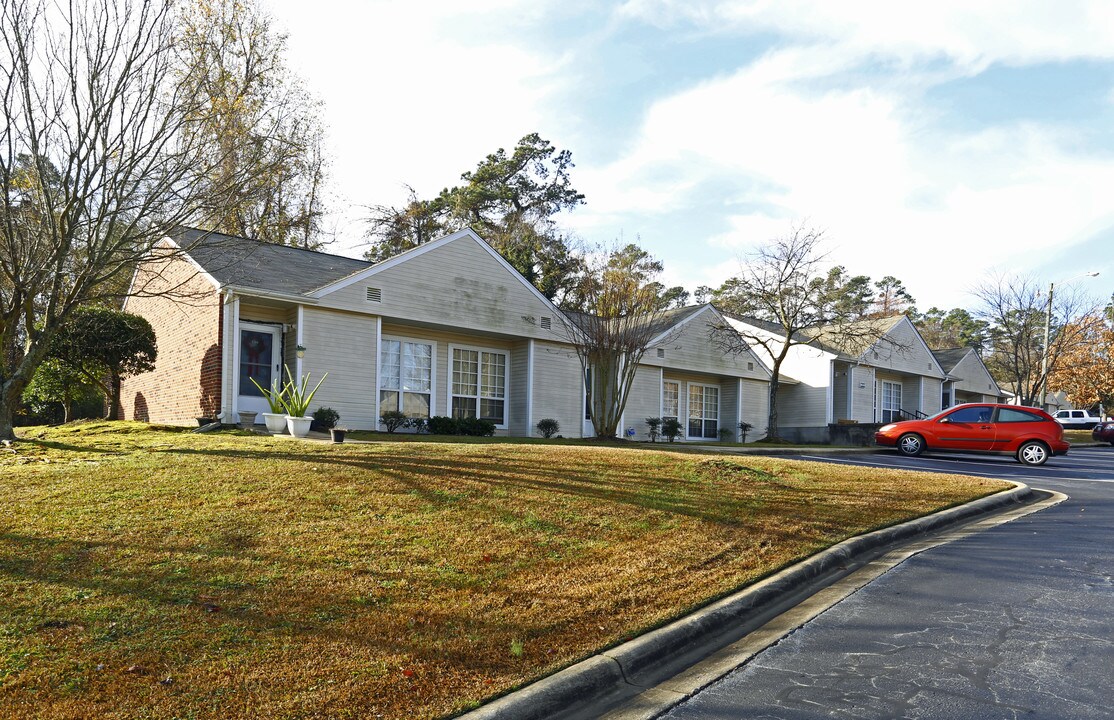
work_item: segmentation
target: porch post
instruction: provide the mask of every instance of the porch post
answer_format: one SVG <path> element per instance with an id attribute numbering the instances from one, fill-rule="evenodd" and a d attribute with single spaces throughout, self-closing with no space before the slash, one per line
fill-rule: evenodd
<path id="1" fill-rule="evenodd" d="M 296 323 L 296 339 L 295 341 L 297 346 L 304 346 L 304 306 L 300 304 L 297 306 Z M 290 380 L 299 383 L 303 375 L 303 359 L 299 357 L 295 354 L 295 365 L 296 363 L 295 373 L 296 377 Z"/>
<path id="2" fill-rule="evenodd" d="M 233 368 L 232 345 L 234 317 L 233 308 L 233 300 L 231 291 L 225 291 L 224 300 L 222 304 L 221 361 L 221 403 L 220 412 L 228 422 L 233 418 L 233 404 L 232 383 Z"/>
<path id="3" fill-rule="evenodd" d="M 231 413 L 230 422 L 237 421 L 239 386 L 239 359 L 241 355 L 240 342 L 240 301 L 237 296 L 232 302 L 232 330 L 231 356 L 229 364 L 232 382 L 231 387 L 232 396 L 230 400 Z"/>
<path id="4" fill-rule="evenodd" d="M 379 419 L 381 415 L 380 400 L 381 366 L 382 354 L 381 350 L 382 336 L 382 317 L 378 315 L 375 319 L 376 323 L 375 334 L 375 347 L 372 349 L 375 354 L 375 373 L 373 393 L 373 398 L 374 416 L 372 419 L 372 430 L 378 430 L 379 426 Z M 431 398 L 433 391 L 431 387 Z"/>
<path id="5" fill-rule="evenodd" d="M 525 389 L 526 395 L 526 400 L 525 437 L 532 437 L 534 426 L 533 417 L 534 372 L 535 350 L 535 342 L 533 338 L 529 338 L 527 344 L 527 366 L 526 385 Z"/>

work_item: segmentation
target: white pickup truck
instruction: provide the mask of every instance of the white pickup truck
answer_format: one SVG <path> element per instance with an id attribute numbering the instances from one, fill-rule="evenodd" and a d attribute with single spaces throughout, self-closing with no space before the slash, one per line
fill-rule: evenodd
<path id="1" fill-rule="evenodd" d="M 1068 409 L 1055 412 L 1052 416 L 1067 429 L 1091 429 L 1101 421 L 1100 417 L 1093 415 L 1087 410 Z"/>

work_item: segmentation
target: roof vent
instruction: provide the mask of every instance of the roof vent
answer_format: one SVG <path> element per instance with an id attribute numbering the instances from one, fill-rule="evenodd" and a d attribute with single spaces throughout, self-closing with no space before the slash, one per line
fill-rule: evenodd
<path id="1" fill-rule="evenodd" d="M 665 350 L 661 348 L 657 348 L 656 353 L 658 358 L 664 358 L 665 356 Z"/>
<path id="2" fill-rule="evenodd" d="M 747 368 L 750 372 L 754 370 L 754 363 L 752 362 L 748 362 L 747 364 Z"/>
<path id="3" fill-rule="evenodd" d="M 370 302 L 382 302 L 382 292 L 380 288 L 370 287 L 366 287 L 366 299 Z"/>
<path id="4" fill-rule="evenodd" d="M 543 329 L 551 329 L 552 325 L 551 317 L 545 316 L 540 317 L 540 327 Z"/>

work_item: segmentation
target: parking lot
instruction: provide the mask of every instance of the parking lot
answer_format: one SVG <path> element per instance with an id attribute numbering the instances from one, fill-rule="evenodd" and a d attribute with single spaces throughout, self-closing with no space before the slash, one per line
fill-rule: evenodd
<path id="1" fill-rule="evenodd" d="M 837 457 L 801 456 L 810 460 L 1006 478 L 1066 494 L 1069 498 L 1058 505 L 913 556 L 760 653 L 739 668 L 671 710 L 665 717 L 677 719 L 780 718 L 1006 717 L 1109 718 L 1114 699 L 1109 673 L 1114 657 L 1114 495 L 1114 446 L 1077 448 L 1041 467 L 1026 467 L 1005 456 L 926 455 L 910 459 L 894 453 Z"/>

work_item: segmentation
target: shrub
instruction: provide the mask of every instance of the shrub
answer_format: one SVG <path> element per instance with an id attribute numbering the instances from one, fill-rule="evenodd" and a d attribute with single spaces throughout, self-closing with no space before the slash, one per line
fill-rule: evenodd
<path id="1" fill-rule="evenodd" d="M 380 418 L 388 433 L 394 433 L 398 428 L 403 426 L 409 420 L 403 412 L 396 410 L 391 410 L 382 414 Z"/>
<path id="2" fill-rule="evenodd" d="M 745 422 L 741 422 L 737 425 L 740 431 L 740 442 L 746 443 L 747 432 L 753 429 L 753 425 L 749 423 Z"/>
<path id="3" fill-rule="evenodd" d="M 458 434 L 458 430 L 456 422 L 453 418 L 445 416 L 434 416 L 429 418 L 426 424 L 426 428 L 430 434 L 439 435 L 453 435 Z"/>
<path id="4" fill-rule="evenodd" d="M 314 411 L 313 416 L 314 424 L 324 429 L 330 429 L 335 427 L 340 417 L 338 412 L 331 408 L 327 407 L 321 407 Z"/>
<path id="5" fill-rule="evenodd" d="M 683 427 L 677 418 L 668 418 L 663 420 L 662 424 L 661 433 L 670 442 L 674 442 L 676 438 L 682 435 Z"/>
<path id="6" fill-rule="evenodd" d="M 536 428 L 543 438 L 549 439 L 559 432 L 560 428 L 559 422 L 555 419 L 551 418 L 543 418 L 537 423 Z"/>
<path id="7" fill-rule="evenodd" d="M 659 417 L 650 417 L 643 420 L 648 427 L 648 435 L 651 442 L 656 442 L 657 439 L 661 437 L 661 431 L 662 419 Z"/>
<path id="8" fill-rule="evenodd" d="M 404 427 L 414 430 L 414 432 L 420 434 L 428 431 L 428 421 L 423 418 L 410 418 L 404 425 Z"/>
<path id="9" fill-rule="evenodd" d="M 462 418 L 456 421 L 458 429 L 458 434 L 469 436 L 493 436 L 497 427 L 494 422 L 490 420 L 474 418 Z"/>

